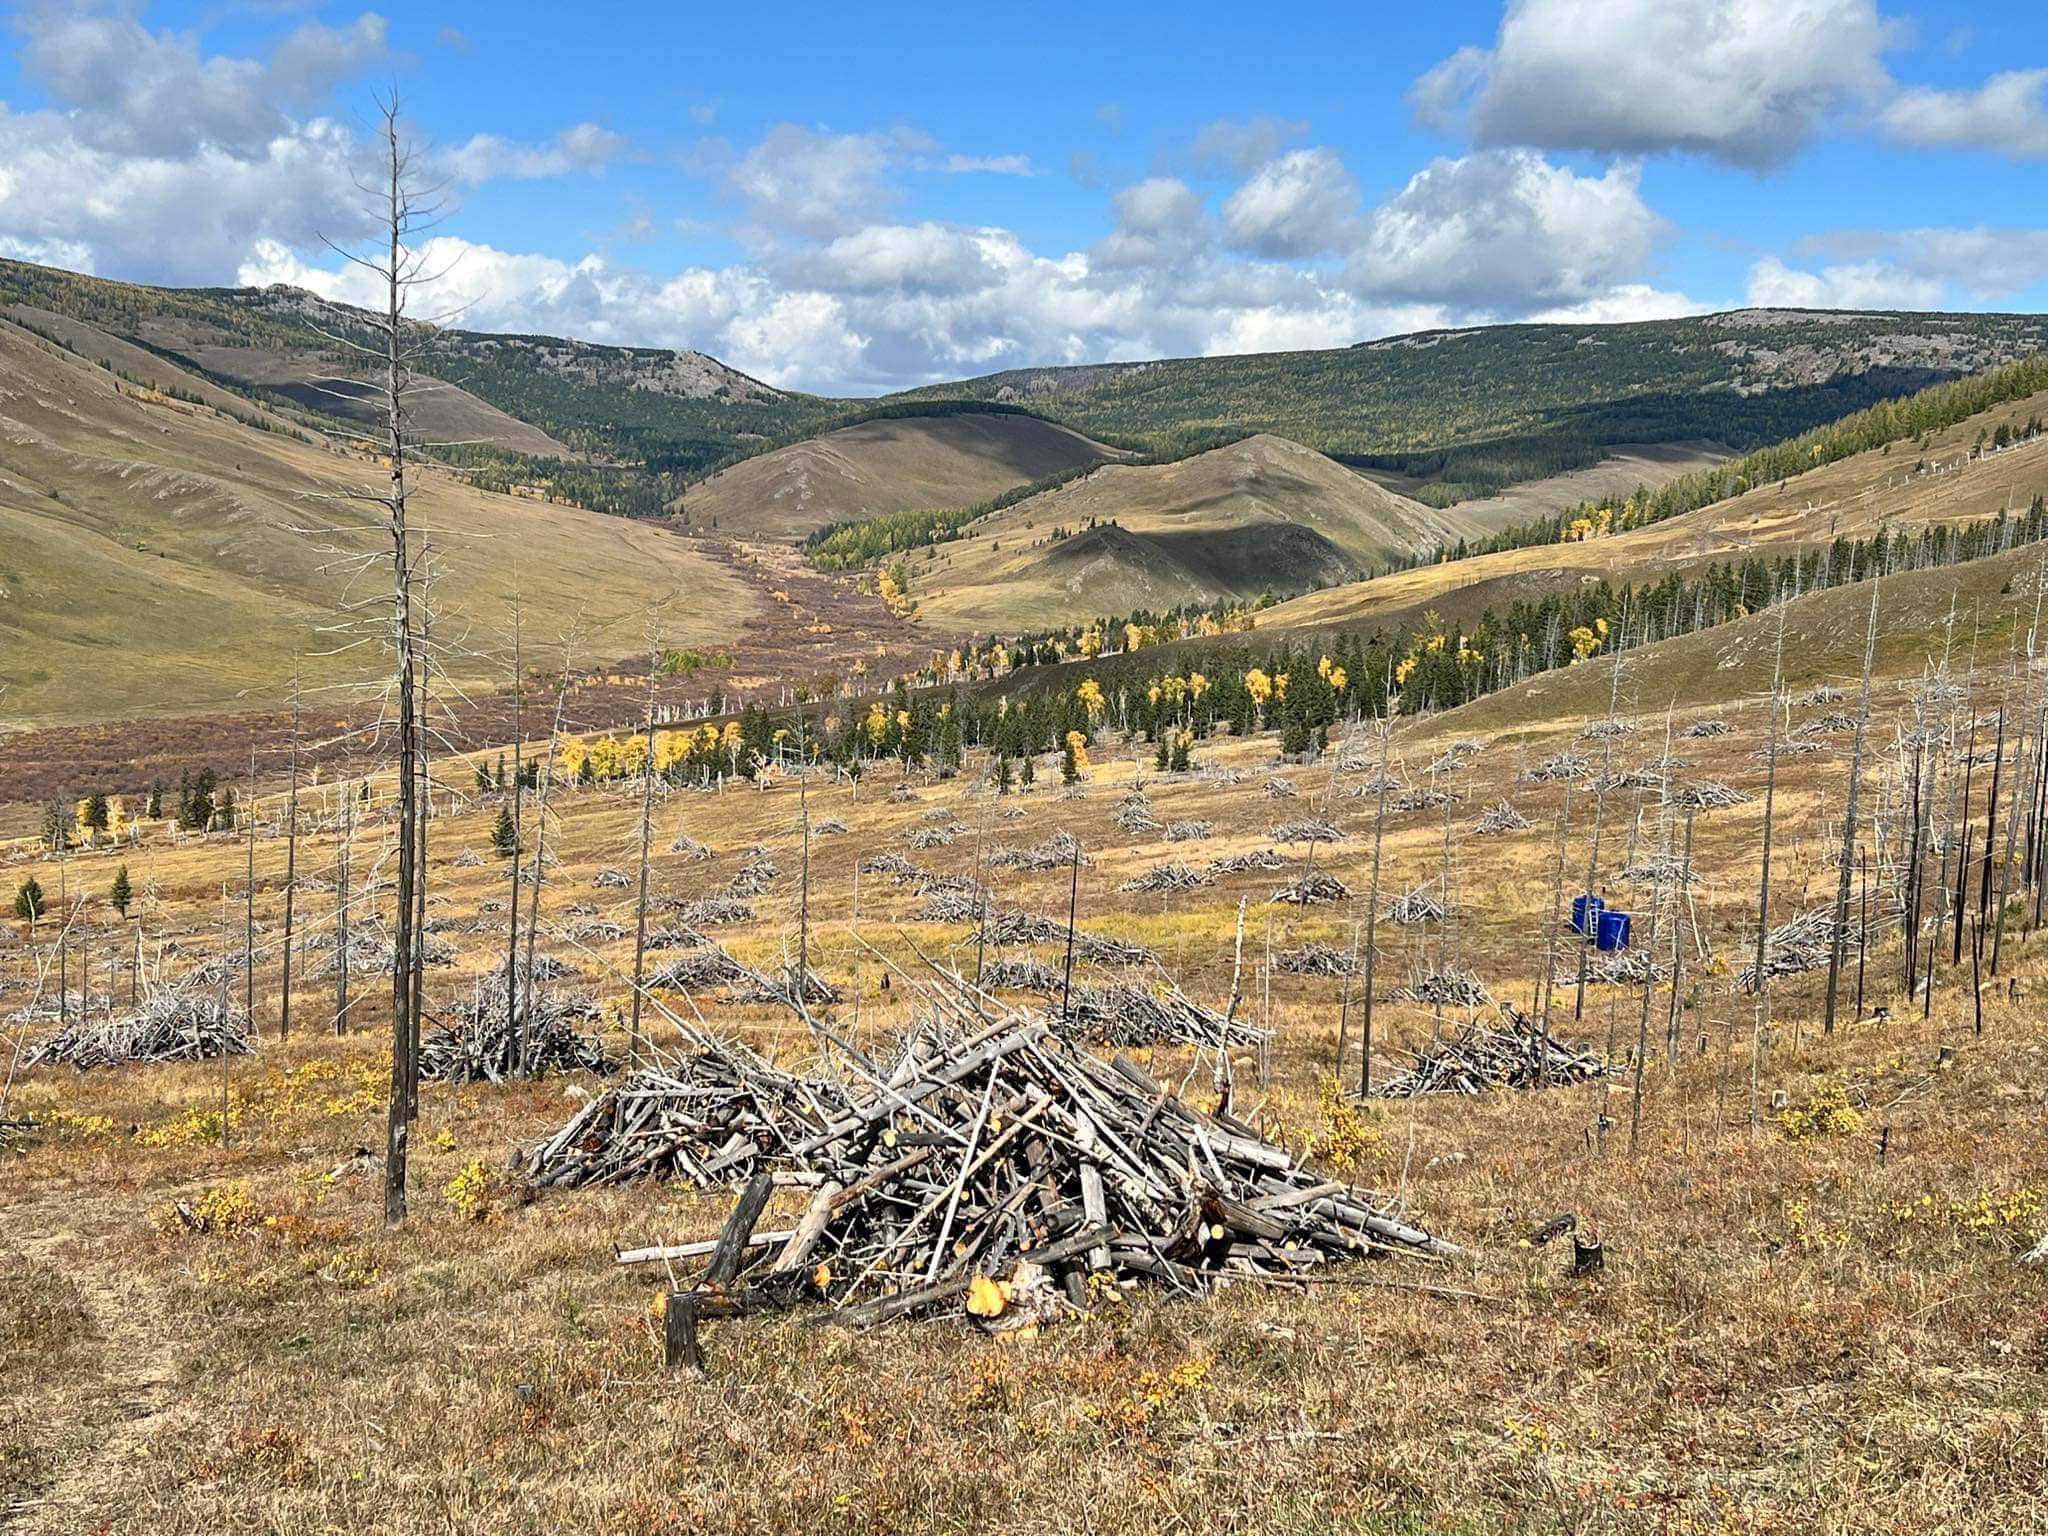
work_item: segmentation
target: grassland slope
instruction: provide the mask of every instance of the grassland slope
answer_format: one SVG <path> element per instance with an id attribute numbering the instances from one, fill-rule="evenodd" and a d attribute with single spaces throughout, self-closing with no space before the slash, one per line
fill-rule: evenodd
<path id="1" fill-rule="evenodd" d="M 277 431 L 259 431 L 208 406 L 135 385 L 14 325 L 0 320 L 0 695 L 8 728 L 276 704 L 298 658 L 309 687 L 354 682 L 380 673 L 385 664 L 375 644 L 348 646 L 334 627 L 383 591 L 372 562 L 381 549 L 363 509 L 326 497 L 381 474 L 371 461 Z M 672 621 L 675 643 L 714 643 L 734 632 L 759 605 L 742 584 L 666 528 L 478 491 L 440 474 L 417 477 L 413 520 L 431 542 L 438 633 L 467 636 L 446 663 L 455 681 L 495 677 L 498 663 L 464 653 L 490 650 L 508 615 L 510 590 L 521 585 L 529 633 L 554 638 L 583 616 L 590 656 L 637 651 L 638 635 L 597 631 L 682 589 L 693 599 Z M 172 370 L 161 382 L 196 395 L 202 381 Z"/>
<path id="2" fill-rule="evenodd" d="M 930 416 L 886 417 L 852 425 L 746 460 L 689 489 L 684 504 L 692 524 L 743 537 L 798 540 L 828 525 L 864 520 L 881 513 L 971 506 L 1018 486 L 1116 457 L 1114 451 L 1069 428 L 1026 414 L 973 412 Z"/>

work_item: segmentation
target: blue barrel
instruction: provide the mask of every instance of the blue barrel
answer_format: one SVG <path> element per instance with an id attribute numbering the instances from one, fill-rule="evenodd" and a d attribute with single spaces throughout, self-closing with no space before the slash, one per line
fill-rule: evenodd
<path id="1" fill-rule="evenodd" d="M 1574 932 L 1589 936 L 1594 934 L 1604 907 L 1604 900 L 1596 895 L 1582 894 L 1574 897 L 1572 905 L 1571 925 Z"/>
<path id="2" fill-rule="evenodd" d="M 1625 950 L 1630 945 L 1631 916 L 1625 912 L 1603 910 L 1598 916 L 1597 949 L 1606 952 Z"/>

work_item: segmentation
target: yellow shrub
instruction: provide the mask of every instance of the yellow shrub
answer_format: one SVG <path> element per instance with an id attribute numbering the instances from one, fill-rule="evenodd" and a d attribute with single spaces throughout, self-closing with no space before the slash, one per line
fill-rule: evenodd
<path id="1" fill-rule="evenodd" d="M 1776 1119 L 1787 1136 L 1797 1139 L 1850 1136 L 1863 1131 L 1865 1116 L 1850 1103 L 1846 1086 L 1840 1082 L 1824 1081 L 1816 1087 L 1806 1105 L 1787 1108 Z"/>
<path id="2" fill-rule="evenodd" d="M 464 1217 L 472 1221 L 485 1221 L 492 1213 L 490 1178 L 481 1158 L 473 1158 L 444 1187 L 443 1194 Z"/>

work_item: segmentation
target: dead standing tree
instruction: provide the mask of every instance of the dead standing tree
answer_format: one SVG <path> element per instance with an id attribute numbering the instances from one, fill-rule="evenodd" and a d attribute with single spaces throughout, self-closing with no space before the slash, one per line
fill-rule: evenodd
<path id="1" fill-rule="evenodd" d="M 1862 767 L 1869 724 L 1873 669 L 1876 645 L 1881 577 L 1872 581 L 1872 593 L 1863 662 L 1860 695 L 1849 771 L 1824 1012 L 1823 1034 L 1832 1035 L 1835 1029 L 1838 990 L 1848 927 L 1848 912 L 1860 813 Z M 1868 933 L 1858 933 L 1859 952 L 1867 943 Z"/>
<path id="2" fill-rule="evenodd" d="M 388 542 L 391 578 L 390 640 L 394 653 L 397 817 L 397 859 L 392 977 L 392 1063 L 384 1184 L 386 1225 L 399 1226 L 407 1212 L 406 1181 L 416 1056 L 414 950 L 422 840 L 419 790 L 424 739 L 418 698 L 422 650 L 414 599 L 418 553 L 407 516 L 409 454 L 413 451 L 413 404 L 421 383 L 415 363 L 432 325 L 407 313 L 412 292 L 435 280 L 413 244 L 439 215 L 437 196 L 421 182 L 416 156 L 402 128 L 396 93 L 377 102 L 380 175 L 376 184 L 357 183 L 372 206 L 380 246 L 370 255 L 330 244 L 345 260 L 373 276 L 384 302 L 381 311 L 359 311 L 350 321 L 370 338 L 366 341 L 342 329 L 324 333 L 343 350 L 372 360 L 382 429 L 372 439 L 387 463 L 384 490 L 351 489 L 342 498 L 378 509 L 380 530 Z"/>

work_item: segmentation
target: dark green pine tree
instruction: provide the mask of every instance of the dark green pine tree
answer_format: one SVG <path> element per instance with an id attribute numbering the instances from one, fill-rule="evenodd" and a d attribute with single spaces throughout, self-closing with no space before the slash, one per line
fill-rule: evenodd
<path id="1" fill-rule="evenodd" d="M 110 892 L 110 901 L 118 913 L 125 919 L 133 898 L 132 884 L 127 866 L 123 864 L 117 871 Z"/>
<path id="2" fill-rule="evenodd" d="M 160 780 L 152 783 L 147 803 L 147 818 L 154 820 L 161 819 L 163 815 L 163 798 L 164 786 Z"/>
<path id="3" fill-rule="evenodd" d="M 13 905 L 14 916 L 21 920 L 31 922 L 38 920 L 47 909 L 45 896 L 42 888 L 34 876 L 30 876 L 19 884 Z"/>
<path id="4" fill-rule="evenodd" d="M 518 831 L 509 806 L 504 806 L 501 810 L 492 834 L 492 846 L 500 856 L 511 857 L 518 851 Z"/>
<path id="5" fill-rule="evenodd" d="M 1028 753 L 1021 760 L 1019 781 L 1024 790 L 1028 791 L 1035 784 L 1035 772 L 1034 757 Z"/>

